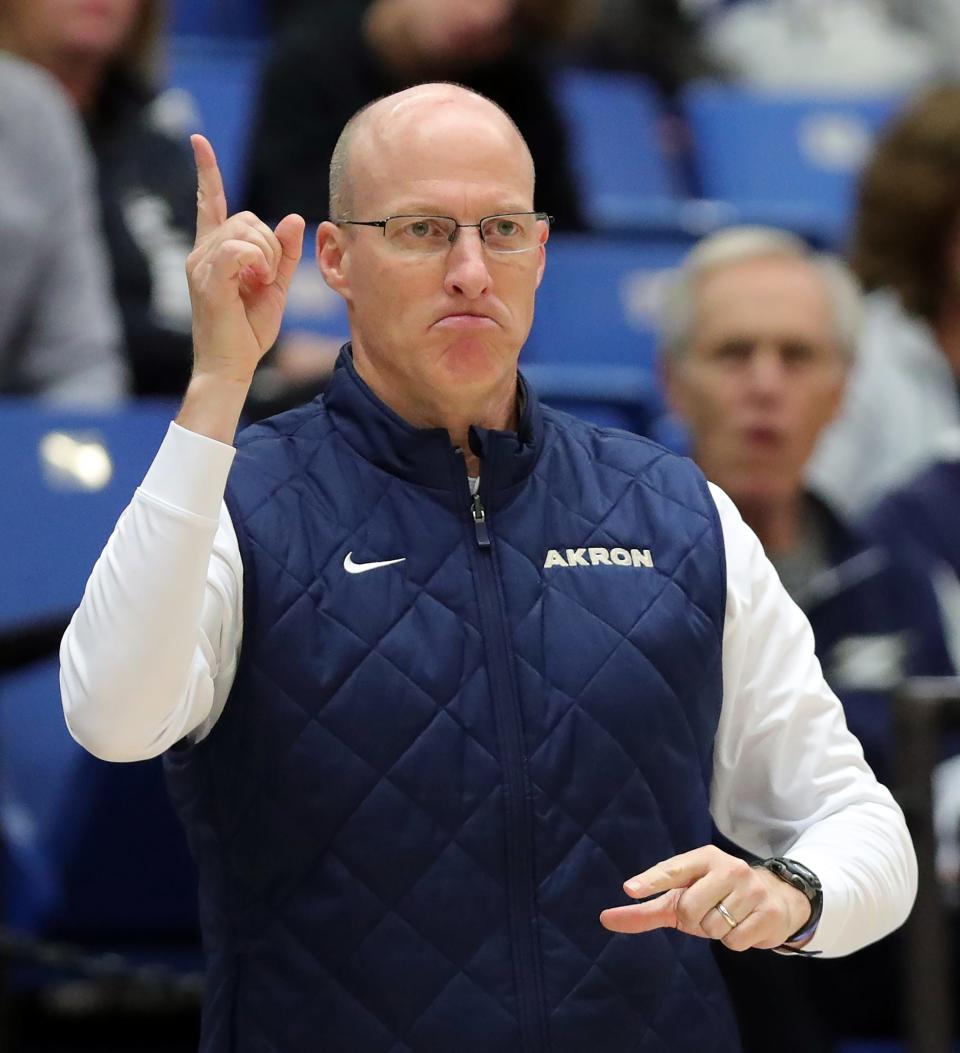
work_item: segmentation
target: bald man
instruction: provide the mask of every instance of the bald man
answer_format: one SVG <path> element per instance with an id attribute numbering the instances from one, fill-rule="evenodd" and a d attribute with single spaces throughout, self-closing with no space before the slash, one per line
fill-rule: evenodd
<path id="1" fill-rule="evenodd" d="M 197 136 L 198 239 L 187 264 L 194 304 L 195 369 L 179 415 L 95 569 L 62 648 L 64 708 L 73 735 L 97 756 L 126 761 L 165 753 L 170 783 L 201 871 L 201 916 L 209 959 L 202 1051 L 608 1052 L 737 1050 L 736 1027 L 708 945 L 842 956 L 902 923 L 914 896 L 915 862 L 901 813 L 866 765 L 815 660 L 811 633 L 729 500 L 688 463 L 638 437 L 599 429 L 543 407 L 516 369 L 545 264 L 549 217 L 535 209 L 531 157 L 510 118 L 483 98 L 451 85 L 423 85 L 376 102 L 348 124 L 330 167 L 334 218 L 319 227 L 316 253 L 326 282 L 346 299 L 352 338 L 323 397 L 233 437 L 256 364 L 275 338 L 302 240 L 303 220 L 289 215 L 272 231 L 249 212 L 230 217 L 211 146 Z M 709 846 L 711 822 L 758 857 L 755 867 Z"/>

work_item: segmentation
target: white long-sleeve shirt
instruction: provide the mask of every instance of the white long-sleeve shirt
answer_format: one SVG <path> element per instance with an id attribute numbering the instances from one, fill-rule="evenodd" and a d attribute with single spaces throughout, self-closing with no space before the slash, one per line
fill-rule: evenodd
<path id="1" fill-rule="evenodd" d="M 824 915 L 808 948 L 830 956 L 846 954 L 881 937 L 904 922 L 916 893 L 916 859 L 901 811 L 864 761 L 860 743 L 848 732 L 840 703 L 823 679 L 808 621 L 788 597 L 760 545 L 725 494 L 712 487 L 722 526 L 727 564 L 727 596 L 722 654 L 723 702 L 715 744 L 711 813 L 722 834 L 760 856 L 788 854 L 819 875 L 824 887 Z M 228 701 L 242 639 L 243 568 L 234 529 L 222 498 L 235 449 L 172 424 L 159 452 L 96 565 L 61 647 L 61 684 L 66 722 L 77 741 L 99 757 L 123 762 L 158 755 L 186 736 L 201 738 L 209 732 Z"/>

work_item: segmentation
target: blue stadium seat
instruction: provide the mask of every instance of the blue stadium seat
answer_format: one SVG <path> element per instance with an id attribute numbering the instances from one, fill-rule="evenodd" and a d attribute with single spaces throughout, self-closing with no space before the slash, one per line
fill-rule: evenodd
<path id="1" fill-rule="evenodd" d="M 651 370 L 655 360 L 657 332 L 656 312 L 665 279 L 693 244 L 692 239 L 680 236 L 667 239 L 618 239 L 555 233 L 548 242 L 546 271 L 537 299 L 536 317 L 522 360 L 526 364 L 542 363 L 587 366 L 605 365 Z"/>
<path id="2" fill-rule="evenodd" d="M 170 31 L 177 35 L 207 35 L 231 38 L 260 38 L 266 32 L 265 0 L 174 0 L 170 17 Z"/>
<path id="3" fill-rule="evenodd" d="M 242 203 L 249 132 L 256 100 L 263 49 L 259 43 L 238 39 L 232 40 L 198 37 L 173 37 L 168 44 L 169 88 L 187 92 L 200 126 L 190 130 L 202 132 L 213 143 L 223 175 L 228 204 L 234 212 Z"/>
<path id="4" fill-rule="evenodd" d="M 119 515 L 140 482 L 177 408 L 167 401 L 143 402 L 114 412 L 98 413 L 65 412 L 46 409 L 31 399 L 0 398 L 0 474 L 6 487 L 6 511 L 0 531 L 0 633 L 77 607 L 87 578 Z"/>
<path id="5" fill-rule="evenodd" d="M 840 245 L 848 224 L 855 181 L 878 130 L 895 111 L 901 99 L 893 96 L 849 98 L 781 93 L 703 82 L 690 86 L 683 95 L 683 107 L 692 131 L 694 156 L 704 196 L 727 204 L 726 222 L 762 223 L 786 227 L 826 245 Z"/>
<path id="6" fill-rule="evenodd" d="M 568 129 L 570 159 L 576 173 L 588 222 L 597 229 L 673 230 L 680 221 L 685 190 L 678 166 L 667 152 L 663 113 L 654 86 L 638 75 L 565 68 L 553 76 L 553 92 Z"/>
<path id="7" fill-rule="evenodd" d="M 317 266 L 315 253 L 316 237 L 316 227 L 309 227 L 305 234 L 303 255 L 290 287 L 283 323 L 284 331 L 301 330 L 345 341 L 349 338 L 346 305 L 342 298 L 327 286 Z"/>
<path id="8" fill-rule="evenodd" d="M 50 658 L 13 670 L 0 670 L 0 832 L 7 849 L 5 920 L 28 932 L 89 940 L 109 937 L 117 942 L 153 938 L 164 932 L 193 933 L 195 916 L 193 876 L 183 838 L 166 797 L 159 761 L 127 766 L 107 765 L 87 755 L 69 736 L 62 717 L 56 659 Z M 143 476 L 176 410 L 171 402 L 147 402 L 106 414 L 53 411 L 32 400 L 4 399 L 0 401 L 0 471 L 7 488 L 7 513 L 0 526 L 0 637 L 26 633 L 31 626 L 55 623 L 79 603 L 87 577 L 118 517 Z"/>
<path id="9" fill-rule="evenodd" d="M 548 243 L 546 272 L 538 295 L 535 321 L 520 362 L 547 402 L 605 424 L 609 423 L 648 433 L 663 411 L 656 379 L 657 310 L 665 279 L 693 244 L 690 237 L 630 239 L 554 234 Z"/>
<path id="10" fill-rule="evenodd" d="M 522 373 L 532 385 L 543 403 L 599 425 L 649 435 L 654 434 L 660 411 L 660 398 L 653 375 L 638 367 L 555 365 L 542 363 L 522 366 Z"/>

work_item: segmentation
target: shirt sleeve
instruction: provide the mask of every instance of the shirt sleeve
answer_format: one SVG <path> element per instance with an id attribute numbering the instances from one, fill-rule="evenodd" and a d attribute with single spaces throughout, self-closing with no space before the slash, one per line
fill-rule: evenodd
<path id="1" fill-rule="evenodd" d="M 144 480 L 121 517 L 93 571 L 61 646 L 61 690 L 66 722 L 74 738 L 93 754 L 106 760 L 131 761 L 158 755 L 185 737 L 202 738 L 220 716 L 233 680 L 242 637 L 242 565 L 234 529 L 222 498 L 235 449 L 173 424 Z"/>
<path id="2" fill-rule="evenodd" d="M 786 855 L 811 868 L 823 882 L 824 907 L 818 930 L 804 949 L 829 957 L 845 955 L 883 937 L 905 921 L 916 895 L 916 858 L 903 815 L 889 791 L 879 783 L 865 761 L 860 743 L 847 729 L 841 704 L 824 679 L 809 622 L 785 591 L 756 538 L 723 491 L 710 486 L 720 514 L 727 562 L 727 596 L 723 648 L 723 703 L 715 746 L 711 809 L 718 830 L 735 843 L 758 856 Z"/>

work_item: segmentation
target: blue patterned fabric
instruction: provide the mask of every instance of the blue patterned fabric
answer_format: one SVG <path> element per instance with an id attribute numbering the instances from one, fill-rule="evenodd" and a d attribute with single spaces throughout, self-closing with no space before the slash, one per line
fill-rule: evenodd
<path id="1" fill-rule="evenodd" d="M 636 436 L 597 428 L 542 407 L 522 383 L 519 433 L 471 430 L 470 442 L 481 458 L 482 524 L 475 519 L 463 459 L 442 430 L 415 430 L 379 401 L 357 376 L 347 349 L 323 398 L 246 431 L 240 438 L 227 499 L 244 558 L 245 620 L 240 668 L 225 711 L 208 738 L 168 755 L 170 784 L 201 869 L 201 917 L 210 961 L 202 1053 L 535 1053 L 674 1053 L 737 1050 L 735 1025 L 707 943 L 669 930 L 631 938 L 606 932 L 596 919 L 602 908 L 627 901 L 621 882 L 664 857 L 708 843 L 711 758 L 720 708 L 725 571 L 719 522 L 704 481 L 692 464 Z M 403 560 L 353 574 L 348 566 Z"/>

